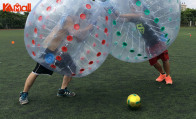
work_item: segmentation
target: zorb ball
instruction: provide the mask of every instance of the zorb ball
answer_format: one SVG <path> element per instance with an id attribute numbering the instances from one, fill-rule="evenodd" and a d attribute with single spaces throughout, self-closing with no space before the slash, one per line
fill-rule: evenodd
<path id="1" fill-rule="evenodd" d="M 141 106 L 141 102 L 140 97 L 136 94 L 133 94 L 129 95 L 127 99 L 127 103 L 128 107 L 130 107 L 132 109 L 137 109 Z"/>
<path id="2" fill-rule="evenodd" d="M 180 28 L 181 6 L 180 8 L 181 3 L 180 0 L 106 0 L 107 6 L 105 9 L 111 16 L 113 20 L 112 31 L 113 29 L 113 37 L 112 41 L 111 54 L 118 59 L 128 62 L 134 62 L 132 63 L 142 62 L 150 59 L 160 54 L 164 51 L 173 43 L 176 38 Z"/>
<path id="3" fill-rule="evenodd" d="M 109 46 L 111 41 L 110 22 L 110 18 L 105 9 L 101 7 L 102 1 L 82 0 L 41 0 L 35 7 L 31 12 L 28 17 L 26 24 L 24 33 L 24 37 L 26 48 L 29 54 L 34 60 L 50 70 L 55 71 L 63 75 L 79 77 L 85 76 L 91 73 L 101 66 L 107 57 L 109 52 Z"/>

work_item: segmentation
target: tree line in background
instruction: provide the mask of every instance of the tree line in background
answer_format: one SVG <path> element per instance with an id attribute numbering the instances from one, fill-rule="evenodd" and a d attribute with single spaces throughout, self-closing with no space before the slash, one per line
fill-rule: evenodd
<path id="1" fill-rule="evenodd" d="M 25 27 L 25 23 L 29 13 L 27 12 L 24 13 L 24 14 L 9 12 L 3 12 L 1 9 L 0 11 L 0 29 L 23 29 Z M 190 21 L 192 21 L 192 26 L 196 26 L 196 9 L 187 9 L 184 11 L 182 11 L 181 16 L 181 26 L 190 26 Z"/>

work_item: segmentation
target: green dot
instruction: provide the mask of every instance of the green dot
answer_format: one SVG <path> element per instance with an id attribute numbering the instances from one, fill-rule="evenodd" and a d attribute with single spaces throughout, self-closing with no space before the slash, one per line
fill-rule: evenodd
<path id="1" fill-rule="evenodd" d="M 138 0 L 136 3 L 137 6 L 141 6 L 141 2 Z"/>
<path id="2" fill-rule="evenodd" d="M 159 22 L 159 19 L 157 18 L 155 18 L 154 22 L 157 23 Z"/>
<path id="3" fill-rule="evenodd" d="M 138 54 L 137 56 L 142 56 L 142 54 Z"/>
<path id="4" fill-rule="evenodd" d="M 115 19 L 113 22 L 113 25 L 116 25 L 117 23 Z"/>
<path id="5" fill-rule="evenodd" d="M 150 14 L 150 10 L 147 9 L 144 11 L 145 15 L 149 15 Z"/>
<path id="6" fill-rule="evenodd" d="M 112 10 L 110 8 L 108 11 L 108 14 L 112 14 Z"/>
<path id="7" fill-rule="evenodd" d="M 127 57 L 126 56 L 126 60 L 129 60 L 131 58 Z"/>
<path id="8" fill-rule="evenodd" d="M 133 53 L 136 51 L 133 49 L 131 49 L 130 52 Z"/>
<path id="9" fill-rule="evenodd" d="M 134 96 L 138 96 L 136 94 L 132 94 Z"/>
<path id="10" fill-rule="evenodd" d="M 123 42 L 123 46 L 126 47 L 127 45 L 127 43 L 125 42 Z"/>
<path id="11" fill-rule="evenodd" d="M 139 58 L 136 56 L 135 59 L 136 60 Z"/>
<path id="12" fill-rule="evenodd" d="M 170 12 L 173 12 L 173 10 L 174 9 L 170 8 Z"/>
<path id="13" fill-rule="evenodd" d="M 118 45 L 118 41 L 116 41 L 115 40 L 114 45 Z"/>
<path id="14" fill-rule="evenodd" d="M 165 35 L 165 38 L 169 37 L 168 36 L 167 32 Z"/>
<path id="15" fill-rule="evenodd" d="M 170 17 L 169 16 L 168 21 L 172 21 L 172 18 Z"/>
<path id="16" fill-rule="evenodd" d="M 119 36 L 121 36 L 121 32 L 119 31 L 117 31 L 116 35 Z"/>
<path id="17" fill-rule="evenodd" d="M 145 56 L 144 59 L 147 59 L 149 57 Z"/>
<path id="18" fill-rule="evenodd" d="M 140 104 L 140 101 L 139 101 L 137 102 L 136 103 L 136 104 Z"/>
<path id="19" fill-rule="evenodd" d="M 168 39 L 167 42 L 167 44 L 170 43 L 170 39 Z"/>
<path id="20" fill-rule="evenodd" d="M 165 29 L 165 27 L 161 27 L 161 28 L 162 33 Z"/>

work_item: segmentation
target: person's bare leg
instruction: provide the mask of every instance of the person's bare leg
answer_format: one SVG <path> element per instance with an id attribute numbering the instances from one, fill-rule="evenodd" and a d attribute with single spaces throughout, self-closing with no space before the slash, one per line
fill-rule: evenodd
<path id="1" fill-rule="evenodd" d="M 30 74 L 26 80 L 23 92 L 28 92 L 32 86 L 38 75 L 37 75 L 34 73 L 30 73 Z"/>
<path id="2" fill-rule="evenodd" d="M 170 74 L 170 67 L 169 60 L 165 61 L 163 61 L 163 66 L 166 73 L 166 76 L 169 76 Z"/>
<path id="3" fill-rule="evenodd" d="M 61 89 L 65 89 L 68 85 L 72 78 L 73 77 L 65 76 L 64 75 L 62 84 Z"/>
<path id="4" fill-rule="evenodd" d="M 163 69 L 160 63 L 158 61 L 154 66 L 162 75 L 164 73 Z"/>

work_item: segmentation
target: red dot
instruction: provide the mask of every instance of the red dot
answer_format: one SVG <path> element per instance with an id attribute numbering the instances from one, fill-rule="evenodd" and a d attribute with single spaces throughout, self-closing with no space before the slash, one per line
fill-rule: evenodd
<path id="1" fill-rule="evenodd" d="M 102 54 L 105 56 L 108 54 L 105 52 Z"/>
<path id="2" fill-rule="evenodd" d="M 42 16 L 39 16 L 38 20 L 41 21 L 42 21 Z"/>
<path id="3" fill-rule="evenodd" d="M 49 66 L 55 69 L 56 67 L 56 66 L 52 64 L 53 65 Z"/>
<path id="4" fill-rule="evenodd" d="M 87 69 L 91 70 L 93 68 L 90 67 Z"/>
<path id="5" fill-rule="evenodd" d="M 36 34 L 37 34 L 38 31 L 36 27 L 34 30 L 35 35 Z"/>
<path id="6" fill-rule="evenodd" d="M 90 54 L 90 50 L 87 50 L 86 53 L 89 54 Z"/>
<path id="7" fill-rule="evenodd" d="M 107 43 L 106 46 L 109 47 L 109 43 Z"/>
<path id="8" fill-rule="evenodd" d="M 67 35 L 67 39 L 68 41 L 72 41 L 73 39 L 73 37 L 69 35 L 68 37 Z"/>
<path id="9" fill-rule="evenodd" d="M 102 40 L 102 45 L 105 45 L 106 41 L 104 40 Z"/>
<path id="10" fill-rule="evenodd" d="M 101 52 L 98 52 L 97 55 L 97 57 L 101 56 Z"/>
<path id="11" fill-rule="evenodd" d="M 109 20 L 108 16 L 106 16 L 105 19 L 107 22 Z"/>
<path id="12" fill-rule="evenodd" d="M 82 57 L 79 59 L 83 60 L 86 58 Z"/>
<path id="13" fill-rule="evenodd" d="M 42 29 L 46 29 L 46 25 L 42 25 Z"/>
<path id="14" fill-rule="evenodd" d="M 101 61 L 97 60 L 96 63 L 99 63 Z"/>
<path id="15" fill-rule="evenodd" d="M 98 31 L 99 30 L 99 26 L 97 26 Z"/>
<path id="16" fill-rule="evenodd" d="M 93 43 L 93 47 L 96 47 L 96 43 Z"/>
<path id="17" fill-rule="evenodd" d="M 98 34 L 95 34 L 95 37 L 98 38 Z"/>
<path id="18" fill-rule="evenodd" d="M 32 44 L 35 45 L 35 40 L 32 40 Z"/>
<path id="19" fill-rule="evenodd" d="M 56 60 L 61 61 L 62 60 L 61 56 L 57 56 L 56 59 Z"/>
<path id="20" fill-rule="evenodd" d="M 74 27 L 75 30 L 79 30 L 80 28 L 79 24 L 75 24 Z"/>
<path id="21" fill-rule="evenodd" d="M 86 19 L 86 15 L 85 14 L 81 14 L 80 17 L 82 20 Z"/>
<path id="22" fill-rule="evenodd" d="M 37 47 L 40 47 L 40 44 L 38 44 Z"/>
<path id="23" fill-rule="evenodd" d="M 39 36 L 40 39 L 43 39 L 43 35 L 41 33 Z"/>
<path id="24" fill-rule="evenodd" d="M 67 52 L 68 51 L 67 47 L 63 46 L 62 49 L 63 52 Z"/>
<path id="25" fill-rule="evenodd" d="M 89 65 L 91 65 L 95 62 L 91 61 L 90 60 Z"/>
<path id="26" fill-rule="evenodd" d="M 49 8 L 48 6 L 46 10 L 49 11 L 51 10 L 51 6 L 49 6 Z"/>
<path id="27" fill-rule="evenodd" d="M 27 47 L 30 48 L 30 45 L 28 43 Z"/>
<path id="28" fill-rule="evenodd" d="M 35 52 L 33 50 L 32 54 L 35 56 L 36 56 Z"/>
<path id="29" fill-rule="evenodd" d="M 91 9 L 91 5 L 90 4 L 86 4 L 86 8 L 89 9 Z"/>
<path id="30" fill-rule="evenodd" d="M 107 35 L 108 32 L 108 29 L 106 27 L 104 31 Z"/>
<path id="31" fill-rule="evenodd" d="M 81 72 L 85 71 L 85 69 L 80 69 L 80 73 Z"/>
<path id="32" fill-rule="evenodd" d="M 57 3 L 60 3 L 62 1 L 60 0 L 56 0 Z"/>
<path id="33" fill-rule="evenodd" d="M 75 76 L 77 74 L 73 73 L 72 72 L 72 76 Z"/>

